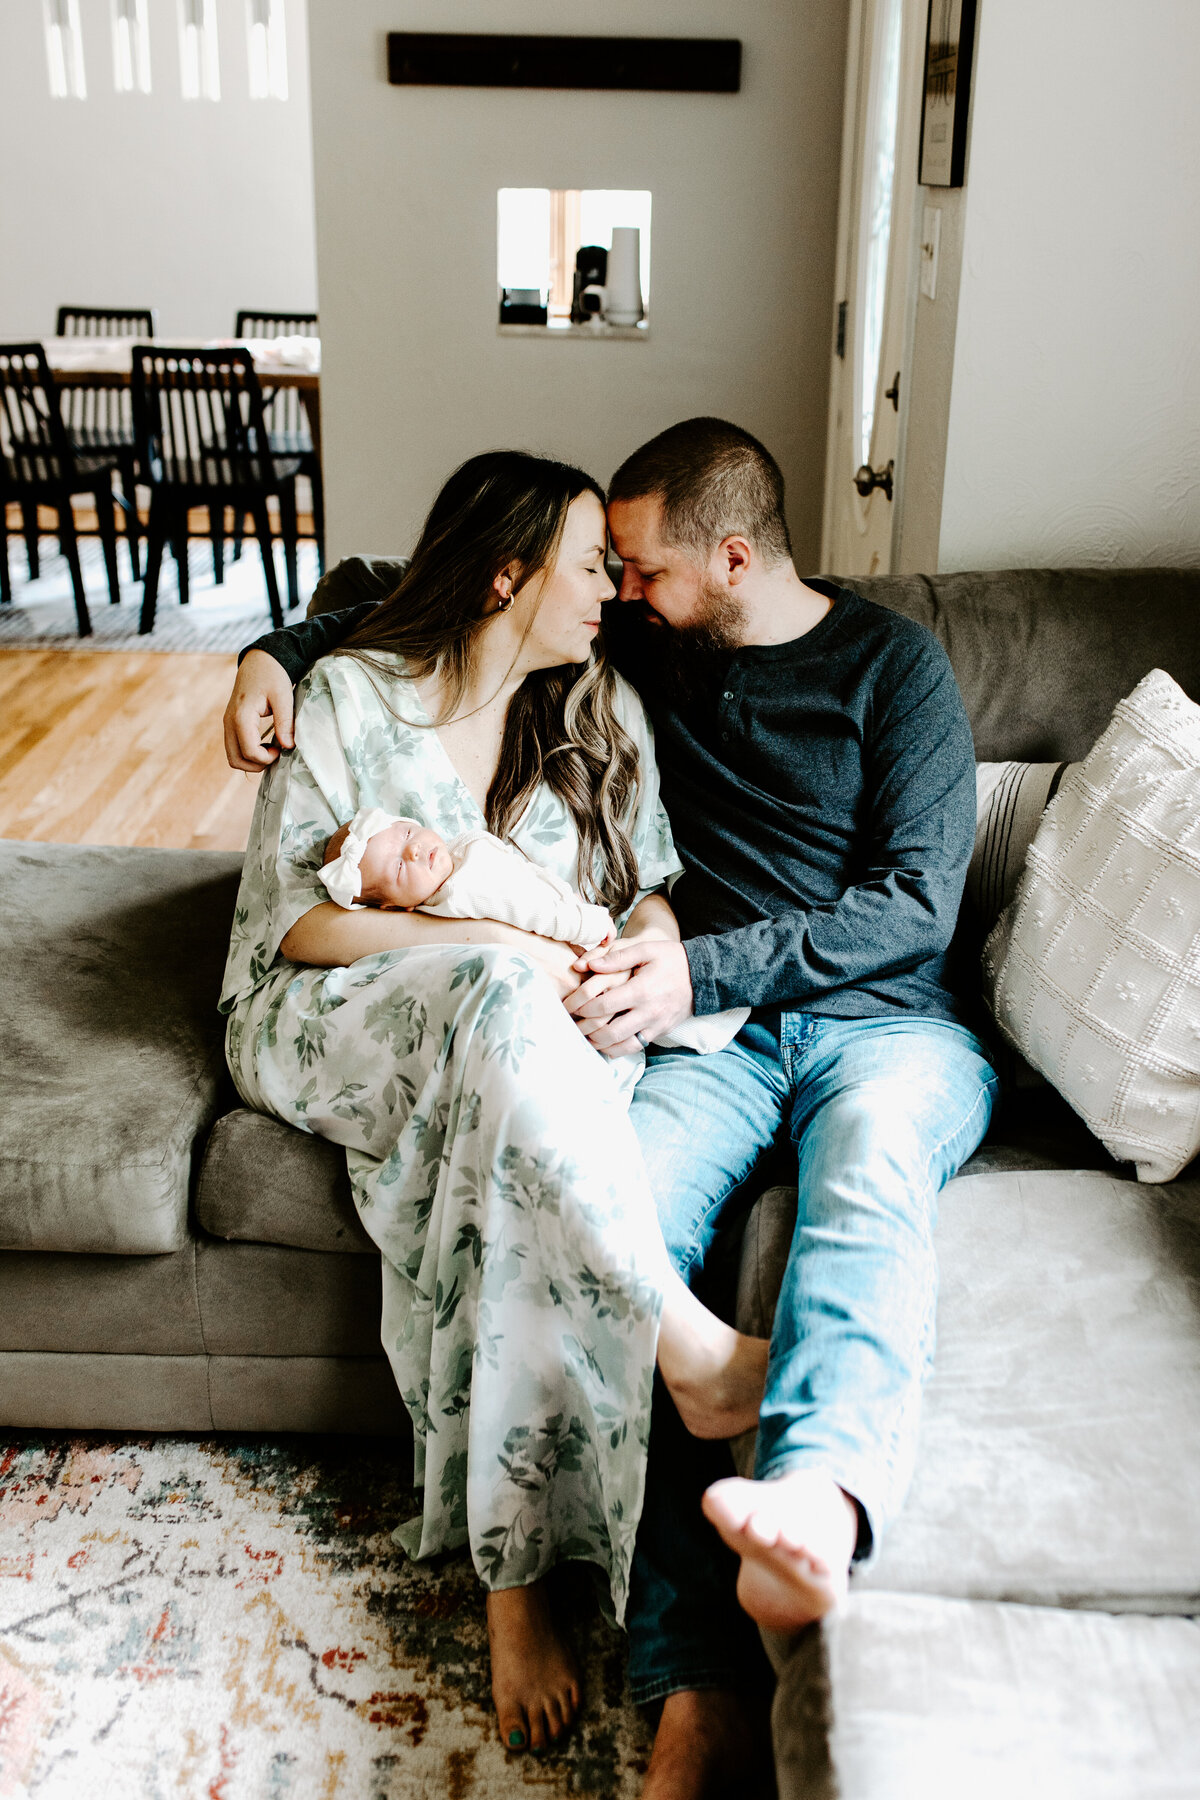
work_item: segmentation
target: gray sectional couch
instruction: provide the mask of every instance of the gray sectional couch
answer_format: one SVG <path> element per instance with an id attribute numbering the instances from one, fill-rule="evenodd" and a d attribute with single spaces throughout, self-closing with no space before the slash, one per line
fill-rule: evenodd
<path id="1" fill-rule="evenodd" d="M 837 1621 L 771 1647 L 780 1673 L 774 1724 L 781 1795 L 869 1800 L 940 1800 L 941 1795 L 1162 1798 L 1200 1795 L 1200 1180 L 1196 1165 L 1168 1187 L 1138 1186 L 1048 1089 L 1008 1095 L 985 1144 L 942 1196 L 938 1362 L 927 1399 L 915 1487 L 904 1515 Z M 340 1150 L 241 1108 L 225 1074 L 216 998 L 238 876 L 235 855 L 0 843 L 0 1422 L 8 1427 L 404 1433 L 408 1428 L 378 1344 L 379 1262 L 351 1204 Z M 872 579 L 860 591 L 929 625 L 949 650 L 984 760 L 1078 760 L 1100 733 L 1115 702 L 1156 665 L 1200 699 L 1200 573 L 1040 571 Z M 794 1192 L 774 1187 L 755 1205 L 742 1240 L 738 1310 L 745 1328 L 767 1330 L 794 1212 Z M 328 576 L 318 602 L 335 605 L 386 589 L 394 565 L 359 558 Z"/>

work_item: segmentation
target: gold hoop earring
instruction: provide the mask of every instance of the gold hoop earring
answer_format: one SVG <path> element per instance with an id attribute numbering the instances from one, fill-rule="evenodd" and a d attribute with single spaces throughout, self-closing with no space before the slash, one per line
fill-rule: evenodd
<path id="1" fill-rule="evenodd" d="M 497 607 L 497 611 L 503 613 L 508 611 L 513 606 L 513 595 L 508 595 L 500 597 Z"/>

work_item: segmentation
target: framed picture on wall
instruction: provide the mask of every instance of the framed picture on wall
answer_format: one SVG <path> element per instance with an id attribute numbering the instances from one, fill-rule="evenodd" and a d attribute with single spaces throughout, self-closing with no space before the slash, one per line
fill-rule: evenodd
<path id="1" fill-rule="evenodd" d="M 919 182 L 928 186 L 955 187 L 963 185 L 965 164 L 967 122 L 977 0 L 929 0 L 926 41 Z"/>

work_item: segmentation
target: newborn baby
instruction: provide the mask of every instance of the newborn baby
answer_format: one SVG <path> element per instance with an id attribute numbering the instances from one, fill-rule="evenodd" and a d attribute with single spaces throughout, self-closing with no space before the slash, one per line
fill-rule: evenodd
<path id="1" fill-rule="evenodd" d="M 422 911 L 445 918 L 493 919 L 588 951 L 612 942 L 618 934 L 605 908 L 586 902 L 559 878 L 487 831 L 467 832 L 447 844 L 435 831 L 410 818 L 399 818 L 376 808 L 364 808 L 326 842 L 320 878 L 333 900 L 340 906 Z M 750 1014 L 741 1008 L 699 1018 L 690 1017 L 655 1040 L 659 1044 L 710 1052 L 728 1045 Z"/>
<path id="2" fill-rule="evenodd" d="M 363 809 L 328 839 L 320 878 L 335 901 L 344 907 L 373 906 L 393 910 L 420 910 L 446 918 L 492 919 L 589 950 L 616 939 L 615 925 L 604 908 L 585 902 L 562 881 L 486 831 L 464 833 L 449 845 L 434 831 L 411 818 L 397 818 L 378 809 Z"/>

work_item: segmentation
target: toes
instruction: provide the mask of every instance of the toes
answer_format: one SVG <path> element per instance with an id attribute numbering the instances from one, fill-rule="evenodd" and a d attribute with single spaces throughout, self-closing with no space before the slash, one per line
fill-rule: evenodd
<path id="1" fill-rule="evenodd" d="M 735 1530 L 742 1530 L 755 1504 L 754 1484 L 739 1477 L 729 1477 L 712 1484 L 703 1495 L 703 1509 L 712 1523 Z"/>
<path id="2" fill-rule="evenodd" d="M 518 1709 L 509 1708 L 502 1710 L 498 1709 L 501 1741 L 508 1750 L 519 1751 L 529 1748 L 530 1738 L 530 1730 L 524 1713 Z"/>
<path id="3" fill-rule="evenodd" d="M 750 1512 L 742 1524 L 742 1534 L 756 1545 L 764 1549 L 774 1549 L 781 1544 L 782 1534 L 777 1522 L 764 1512 Z"/>
<path id="4" fill-rule="evenodd" d="M 781 1530 L 777 1538 L 775 1546 L 793 1558 L 803 1561 L 815 1575 L 824 1576 L 831 1574 L 831 1568 L 828 1562 L 809 1548 L 805 1543 L 788 1534 L 787 1530 Z"/>
<path id="5" fill-rule="evenodd" d="M 569 1694 L 565 1694 L 558 1697 L 548 1705 L 547 1710 L 551 1741 L 557 1743 L 567 1734 L 574 1720 L 576 1709 L 572 1704 Z"/>
<path id="6" fill-rule="evenodd" d="M 530 1731 L 529 1748 L 536 1753 L 543 1751 L 550 1740 L 551 1734 L 547 1727 L 546 1714 L 542 1706 L 530 1708 Z"/>

